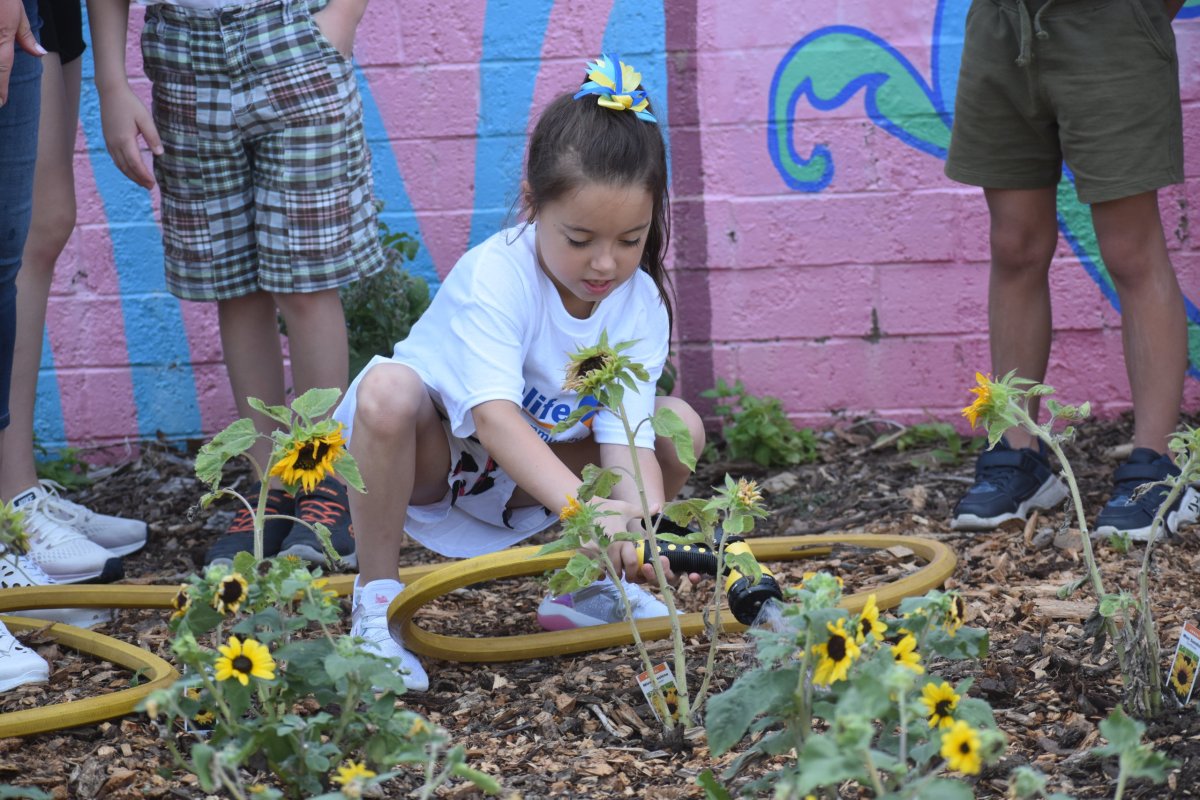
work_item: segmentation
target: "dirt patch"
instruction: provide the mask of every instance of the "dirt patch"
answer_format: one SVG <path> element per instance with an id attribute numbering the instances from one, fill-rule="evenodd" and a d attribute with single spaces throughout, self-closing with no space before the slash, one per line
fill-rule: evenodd
<path id="1" fill-rule="evenodd" d="M 953 504 L 971 480 L 971 458 L 941 464 L 931 448 L 872 447 L 883 430 L 864 423 L 826 434 L 819 462 L 782 473 L 739 464 L 704 465 L 691 490 L 703 494 L 727 472 L 764 480 L 772 516 L 760 524 L 756 536 L 846 532 L 915 535 L 946 541 L 960 556 L 950 587 L 961 589 L 968 603 L 969 623 L 991 632 L 991 654 L 981 662 L 935 665 L 932 670 L 952 680 L 975 677 L 973 693 L 989 701 L 1011 743 L 1004 761 L 978 778 L 975 792 L 986 799 L 1004 797 L 1011 768 L 1031 763 L 1052 777 L 1052 788 L 1083 798 L 1111 797 L 1115 766 L 1085 755 L 1099 741 L 1098 723 L 1120 699 L 1119 674 L 1104 667 L 1109 654 L 1094 656 L 1082 623 L 1091 606 L 1086 596 L 1057 600 L 1057 588 L 1084 573 L 1078 546 L 1062 529 L 1064 511 L 1049 515 L 1031 527 L 984 535 L 951 533 L 946 522 Z M 701 797 L 694 778 L 705 767 L 718 771 L 732 758 L 711 759 L 698 731 L 683 752 L 664 749 L 633 677 L 640 667 L 631 647 L 587 654 L 494 665 L 430 662 L 431 690 L 403 698 L 466 746 L 471 764 L 500 777 L 507 790 L 525 797 Z M 0 743 L 0 781 L 39 787 L 61 798 L 205 797 L 190 777 L 174 770 L 160 729 L 138 714 L 103 724 Z M 72 497 L 100 511 L 141 516 L 150 523 L 151 545 L 126 561 L 126 582 L 176 584 L 197 568 L 208 544 L 232 516 L 227 506 L 195 512 L 201 488 L 191 471 L 191 459 L 177 452 L 150 446 L 135 460 L 101 472 L 93 485 Z M 425 610 L 417 620 L 432 631 L 478 636 L 535 632 L 535 610 L 544 590 L 535 578 L 466 587 Z M 128 672 L 65 649 L 34 633 L 23 637 L 54 665 L 50 686 L 20 688 L 0 698 L 1 712 L 118 690 L 134 679 Z M 1194 527 L 1180 540 L 1163 545 L 1155 564 L 1156 615 L 1167 659 L 1185 620 L 1200 618 L 1200 537 Z M 1149 736 L 1156 747 L 1180 763 L 1166 787 L 1136 783 L 1126 796 L 1200 798 L 1200 713 L 1169 713 L 1149 723 Z M 1088 424 L 1069 452 L 1093 516 L 1107 494 L 1111 474 L 1130 435 L 1129 420 Z M 808 569 L 828 568 L 843 578 L 850 593 L 874 586 L 920 566 L 910 555 L 837 548 L 826 559 L 771 566 L 789 581 Z M 99 630 L 169 658 L 165 612 L 127 611 Z M 745 637 L 731 636 L 722 647 L 713 682 L 719 691 L 747 665 L 752 653 Z M 1140 548 L 1124 555 L 1102 545 L 1100 552 L 1108 585 L 1131 588 L 1141 559 Z M 404 564 L 441 560 L 413 544 L 401 554 Z M 391 784 L 388 796 L 401 796 L 419 780 L 414 776 Z M 694 591 L 684 605 L 698 607 L 704 592 Z M 699 664 L 703 642 L 690 644 Z"/>

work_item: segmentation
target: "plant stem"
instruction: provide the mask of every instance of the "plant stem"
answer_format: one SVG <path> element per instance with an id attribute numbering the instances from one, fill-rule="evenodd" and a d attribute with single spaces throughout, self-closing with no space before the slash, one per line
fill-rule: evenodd
<path id="1" fill-rule="evenodd" d="M 877 768 L 874 763 L 869 747 L 862 750 L 862 756 L 867 767 L 877 799 L 885 796 L 886 792 L 881 779 Z"/>
<path id="2" fill-rule="evenodd" d="M 679 699 L 680 722 L 687 727 L 691 726 L 690 698 L 687 683 L 687 665 L 683 639 L 678 613 L 671 588 L 666 578 L 658 553 L 656 527 L 653 523 L 646 493 L 634 431 L 631 426 L 623 402 L 616 411 L 624 429 L 630 453 L 634 478 L 642 508 L 646 538 L 649 543 L 652 564 L 664 602 L 667 607 L 674 648 L 675 674 Z"/>
<path id="3" fill-rule="evenodd" d="M 722 627 L 720 612 L 720 605 L 723 587 L 722 580 L 724 573 L 724 536 L 721 542 L 715 542 L 715 531 L 705 530 L 706 538 L 712 546 L 717 560 L 713 599 L 708 607 L 712 615 L 711 623 L 706 619 L 706 627 L 709 637 L 709 644 L 706 660 L 704 676 L 697 691 L 692 713 L 698 714 L 704 705 L 714 669 L 717 647 Z"/>

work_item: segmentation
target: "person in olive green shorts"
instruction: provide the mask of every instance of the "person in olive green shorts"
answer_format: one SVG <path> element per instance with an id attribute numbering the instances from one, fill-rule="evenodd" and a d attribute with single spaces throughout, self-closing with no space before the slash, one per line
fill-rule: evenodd
<path id="1" fill-rule="evenodd" d="M 1090 205 L 1099 247 L 1121 305 L 1123 344 L 1135 415 L 1134 451 L 1116 471 L 1113 494 L 1096 519 L 1096 534 L 1123 532 L 1135 540 L 1148 538 L 1154 513 L 1166 495 L 1163 487 L 1134 496 L 1138 486 L 1178 472 L 1167 452 L 1167 439 L 1177 426 L 1188 357 L 1185 305 L 1168 253 L 1157 201 L 1157 189 L 1184 180 L 1179 69 L 1171 23 L 1184 0 L 975 0 L 968 13 L 952 135 L 945 172 L 953 180 L 983 188 L 990 215 L 989 332 L 993 373 L 1043 381 L 1049 357 L 1052 325 L 1048 272 L 1058 241 L 1056 194 L 1064 163 L 1074 176 L 1079 201 Z M 1036 509 L 1056 506 L 1067 495 L 1062 483 L 1028 433 L 1015 430 L 977 461 L 975 483 L 954 509 L 952 528 L 987 531 Z M 1172 509 L 1166 521 L 1171 530 L 1200 516 L 1200 495 L 1190 490 Z"/>

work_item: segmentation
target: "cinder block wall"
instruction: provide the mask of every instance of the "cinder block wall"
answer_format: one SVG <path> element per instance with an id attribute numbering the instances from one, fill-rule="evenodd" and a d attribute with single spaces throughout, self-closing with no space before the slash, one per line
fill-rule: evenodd
<path id="1" fill-rule="evenodd" d="M 583 61 L 603 50 L 619 53 L 642 70 L 670 143 L 673 181 L 673 269 L 678 298 L 676 361 L 684 394 L 693 398 L 720 378 L 743 380 L 754 393 L 778 395 L 797 422 L 819 426 L 862 413 L 901 420 L 956 419 L 975 369 L 987 370 L 986 309 L 987 256 L 986 215 L 981 193 L 942 177 L 967 0 L 828 1 L 618 0 L 473 0 L 455 3 L 372 0 L 355 49 L 378 190 L 388 224 L 419 237 L 422 251 L 413 269 L 436 284 L 465 250 L 509 220 L 528 128 L 549 98 L 580 83 Z M 76 160 L 79 226 L 59 264 L 48 318 L 46 355 L 39 385 L 38 436 L 46 444 L 113 445 L 158 435 L 177 440 L 211 433 L 233 418 L 212 306 L 178 302 L 164 292 L 155 193 L 146 193 L 116 172 L 104 148 L 89 51 Z M 1128 409 L 1129 391 L 1121 356 L 1119 312 L 1095 248 L 1087 213 L 1066 185 L 1061 196 L 1061 243 L 1052 274 L 1056 333 L 1049 379 L 1067 400 L 1090 399 L 1101 415 Z M 1161 192 L 1161 208 L 1175 265 L 1187 296 L 1193 346 L 1187 405 L 1200 407 L 1200 249 L 1192 232 L 1200 189 L 1200 0 L 1190 0 L 1175 28 L 1183 81 L 1188 182 Z M 127 65 L 141 96 L 149 98 L 137 44 L 143 10 L 132 6 Z"/>

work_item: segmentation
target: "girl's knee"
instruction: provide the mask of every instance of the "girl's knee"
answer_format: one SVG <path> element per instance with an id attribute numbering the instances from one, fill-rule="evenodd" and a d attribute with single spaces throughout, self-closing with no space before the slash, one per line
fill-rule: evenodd
<path id="1" fill-rule="evenodd" d="M 355 422 L 356 427 L 363 426 L 371 430 L 373 435 L 391 436 L 411 431 L 428 400 L 428 391 L 420 376 L 408 366 L 391 363 L 383 363 L 371 368 L 362 378 L 356 391 Z"/>

